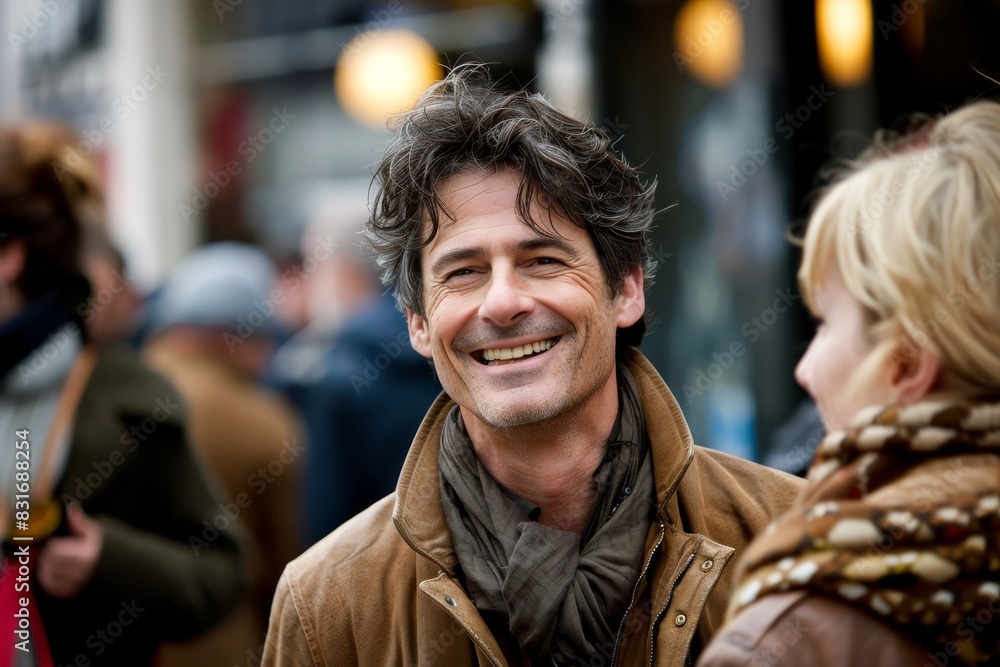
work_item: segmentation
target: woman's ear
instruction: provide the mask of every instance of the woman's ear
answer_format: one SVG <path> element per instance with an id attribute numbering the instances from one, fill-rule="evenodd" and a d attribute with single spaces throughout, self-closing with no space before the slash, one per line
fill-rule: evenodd
<path id="1" fill-rule="evenodd" d="M 911 403 L 922 399 L 934 390 L 940 378 L 940 357 L 935 351 L 910 344 L 905 346 L 891 357 L 890 384 L 897 402 L 906 403 Z"/>

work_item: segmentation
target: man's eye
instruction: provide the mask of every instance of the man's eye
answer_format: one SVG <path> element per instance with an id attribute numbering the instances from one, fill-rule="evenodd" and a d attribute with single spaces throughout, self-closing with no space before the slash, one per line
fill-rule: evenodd
<path id="1" fill-rule="evenodd" d="M 545 265 L 560 264 L 561 262 L 555 258 L 547 257 L 543 257 L 535 260 L 535 264 L 541 265 Z"/>
<path id="2" fill-rule="evenodd" d="M 463 268 L 451 272 L 446 275 L 445 279 L 448 280 L 465 276 L 471 275 L 475 272 L 469 268 Z"/>

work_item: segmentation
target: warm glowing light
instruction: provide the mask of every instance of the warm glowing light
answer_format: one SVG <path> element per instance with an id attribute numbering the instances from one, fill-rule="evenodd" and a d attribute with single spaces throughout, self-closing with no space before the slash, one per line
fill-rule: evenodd
<path id="1" fill-rule="evenodd" d="M 342 106 L 349 115 L 366 125 L 383 126 L 392 114 L 411 108 L 418 97 L 432 83 L 441 79 L 442 74 L 437 55 L 432 46 L 420 36 L 407 30 L 380 30 L 361 32 L 346 45 L 338 61 L 334 76 L 335 91 Z"/>
<path id="2" fill-rule="evenodd" d="M 823 73 L 832 83 L 843 86 L 858 85 L 867 79 L 871 70 L 873 43 L 873 24 L 871 0 L 816 0 L 816 23 L 820 62 Z"/>
<path id="3" fill-rule="evenodd" d="M 689 73 L 706 84 L 718 88 L 726 87 L 739 75 L 742 64 L 743 42 L 743 20 L 739 10 L 730 0 L 688 0 L 680 10 L 674 25 L 674 63 L 682 73 Z"/>

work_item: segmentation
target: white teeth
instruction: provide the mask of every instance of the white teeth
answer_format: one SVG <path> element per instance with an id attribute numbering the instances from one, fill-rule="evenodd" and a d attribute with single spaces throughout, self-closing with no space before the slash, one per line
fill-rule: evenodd
<path id="1" fill-rule="evenodd" d="M 498 360 L 507 360 L 516 359 L 551 349 L 554 339 L 548 339 L 543 341 L 530 343 L 511 348 L 495 349 L 489 349 L 483 350 L 482 354 L 485 361 L 490 362 Z"/>

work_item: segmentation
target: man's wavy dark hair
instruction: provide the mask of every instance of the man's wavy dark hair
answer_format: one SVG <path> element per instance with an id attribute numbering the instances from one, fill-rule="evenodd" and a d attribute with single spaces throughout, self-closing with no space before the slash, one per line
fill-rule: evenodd
<path id="1" fill-rule="evenodd" d="M 551 236 L 530 214 L 532 200 L 587 230 L 594 244 L 612 296 L 618 296 L 626 276 L 641 266 L 646 287 L 654 281 L 655 263 L 649 254 L 649 239 L 654 213 L 655 182 L 648 183 L 614 151 L 608 132 L 562 114 L 541 96 L 523 91 L 505 93 L 493 87 L 485 64 L 460 65 L 424 93 L 413 109 L 397 118 L 394 136 L 376 172 L 375 181 L 379 188 L 371 218 L 366 226 L 367 241 L 378 255 L 384 285 L 391 286 L 399 306 L 424 316 L 422 298 L 421 251 L 437 234 L 443 209 L 437 189 L 447 178 L 475 171 L 493 172 L 511 166 L 521 173 L 516 213 L 539 234 Z M 643 317 L 634 325 L 619 332 L 619 344 L 638 346 L 646 329 Z"/>

